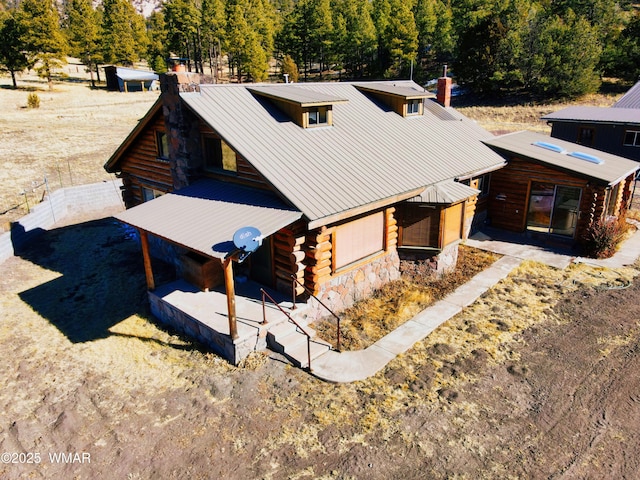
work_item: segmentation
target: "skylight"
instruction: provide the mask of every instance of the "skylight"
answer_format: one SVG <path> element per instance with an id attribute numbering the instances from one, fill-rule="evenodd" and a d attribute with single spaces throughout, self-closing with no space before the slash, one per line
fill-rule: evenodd
<path id="1" fill-rule="evenodd" d="M 561 147 L 555 144 L 539 141 L 537 141 L 532 144 L 534 145 L 548 150 L 549 150 L 553 151 L 557 153 L 566 153 L 566 151 Z"/>
<path id="2" fill-rule="evenodd" d="M 539 141 L 535 141 L 532 145 L 542 148 L 558 153 L 566 155 L 598 165 L 605 164 L 604 160 L 594 155 L 582 152 L 577 151 L 569 152 L 560 146 L 555 144 Z"/>
<path id="3" fill-rule="evenodd" d="M 568 154 L 569 156 L 590 162 L 599 165 L 604 163 L 604 160 L 594 155 L 589 154 L 582 152 L 577 151 L 569 153 Z"/>

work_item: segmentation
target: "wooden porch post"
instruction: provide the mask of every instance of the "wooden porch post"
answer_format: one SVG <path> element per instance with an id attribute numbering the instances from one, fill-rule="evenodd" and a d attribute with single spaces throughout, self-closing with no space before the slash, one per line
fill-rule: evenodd
<path id="1" fill-rule="evenodd" d="M 155 290 L 155 283 L 152 268 L 151 259 L 149 251 L 148 235 L 146 231 L 139 229 L 139 234 L 140 234 L 143 257 L 146 278 L 148 290 L 151 291 Z"/>
<path id="2" fill-rule="evenodd" d="M 235 294 L 232 263 L 233 264 L 232 258 L 227 258 L 224 262 L 224 271 L 225 287 L 227 299 L 229 328 L 231 337 L 234 340 L 238 338 L 236 315 Z"/>

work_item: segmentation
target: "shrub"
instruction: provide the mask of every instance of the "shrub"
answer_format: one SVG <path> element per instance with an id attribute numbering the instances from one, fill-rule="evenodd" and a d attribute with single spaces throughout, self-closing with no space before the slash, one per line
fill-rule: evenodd
<path id="1" fill-rule="evenodd" d="M 40 100 L 39 96 L 35 93 L 31 93 L 28 95 L 27 102 L 28 108 L 39 108 L 40 104 Z"/>
<path id="2" fill-rule="evenodd" d="M 610 217 L 606 219 L 600 219 L 592 223 L 587 230 L 584 241 L 584 245 L 585 255 L 592 258 L 608 258 L 614 255 L 619 244 L 622 240 L 626 231 L 626 221 L 622 218 Z"/>

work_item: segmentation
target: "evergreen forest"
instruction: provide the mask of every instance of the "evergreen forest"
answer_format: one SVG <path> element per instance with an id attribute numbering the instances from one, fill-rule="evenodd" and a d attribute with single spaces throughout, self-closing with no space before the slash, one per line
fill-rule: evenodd
<path id="1" fill-rule="evenodd" d="M 448 65 L 458 84 L 479 95 L 525 94 L 538 98 L 573 98 L 598 90 L 604 76 L 635 83 L 640 74 L 640 5 L 630 0 L 165 0 L 148 18 L 141 17 L 129 0 L 103 0 L 95 6 L 93 0 L 0 0 L 0 69 L 10 74 L 16 87 L 16 74 L 33 68 L 51 84 L 52 75 L 68 56 L 79 58 L 88 70 L 99 75 L 98 64 L 130 65 L 144 59 L 159 74 L 167 69 L 167 58 L 180 58 L 189 70 L 211 76 L 216 82 L 225 70 L 235 82 L 267 81 L 269 75 L 286 73 L 293 82 L 332 78 L 349 79 L 412 78 L 422 84 L 440 75 L 443 63 Z"/>

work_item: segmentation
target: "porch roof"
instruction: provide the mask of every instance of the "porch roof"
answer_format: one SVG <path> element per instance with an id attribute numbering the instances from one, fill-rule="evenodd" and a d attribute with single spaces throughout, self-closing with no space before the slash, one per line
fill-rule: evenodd
<path id="1" fill-rule="evenodd" d="M 464 184 L 450 180 L 438 183 L 425 188 L 421 194 L 409 199 L 407 202 L 420 203 L 451 205 L 465 200 L 480 193 L 480 191 Z"/>
<path id="2" fill-rule="evenodd" d="M 280 200 L 269 193 L 224 182 L 207 179 L 177 191 L 159 197 L 115 215 L 118 220 L 174 243 L 208 256 L 222 259 L 235 249 L 232 239 L 235 232 L 242 227 L 249 226 L 257 228 L 265 238 L 300 218 L 302 213 L 288 207 Z"/>

